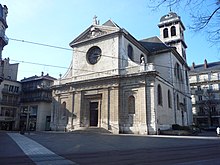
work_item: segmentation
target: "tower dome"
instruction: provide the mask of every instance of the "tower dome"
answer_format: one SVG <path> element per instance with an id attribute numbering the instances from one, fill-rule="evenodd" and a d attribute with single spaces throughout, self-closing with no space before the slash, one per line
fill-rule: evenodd
<path id="1" fill-rule="evenodd" d="M 161 17 L 160 22 L 161 22 L 172 19 L 177 19 L 175 18 L 180 19 L 180 18 L 176 13 L 172 12 L 171 12 Z"/>
<path id="2" fill-rule="evenodd" d="M 158 26 L 160 30 L 160 39 L 166 44 L 172 47 L 175 47 L 177 51 L 183 58 L 184 59 L 186 59 L 186 50 L 187 46 L 184 39 L 184 34 L 185 28 L 181 20 L 180 16 L 178 16 L 175 12 L 171 12 L 171 10 L 169 13 L 161 17 Z"/>

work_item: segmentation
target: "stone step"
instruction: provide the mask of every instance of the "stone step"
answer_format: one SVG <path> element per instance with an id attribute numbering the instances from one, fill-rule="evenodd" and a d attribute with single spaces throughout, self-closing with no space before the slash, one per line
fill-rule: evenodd
<path id="1" fill-rule="evenodd" d="M 99 127 L 82 127 L 79 129 L 71 131 L 74 133 L 98 133 L 102 134 L 103 133 L 107 134 L 111 134 L 111 132 L 103 128 Z"/>

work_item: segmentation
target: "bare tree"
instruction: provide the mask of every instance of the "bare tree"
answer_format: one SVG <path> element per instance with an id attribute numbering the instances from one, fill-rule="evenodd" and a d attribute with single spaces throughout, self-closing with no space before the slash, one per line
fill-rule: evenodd
<path id="1" fill-rule="evenodd" d="M 195 31 L 196 32 L 201 31 L 205 31 L 208 35 L 208 37 L 209 41 L 218 46 L 218 43 L 220 46 L 220 0 L 149 0 L 150 4 L 148 6 L 154 10 L 158 9 L 163 6 L 167 7 L 171 9 L 177 9 L 181 8 L 185 10 L 184 11 L 188 12 L 192 19 L 192 24 L 188 27 L 191 29 Z"/>

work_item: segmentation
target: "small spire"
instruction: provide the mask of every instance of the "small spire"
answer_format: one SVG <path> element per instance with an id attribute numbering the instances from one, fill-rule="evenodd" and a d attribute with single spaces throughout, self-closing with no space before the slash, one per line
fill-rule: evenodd
<path id="1" fill-rule="evenodd" d="M 169 6 L 170 12 L 172 12 L 172 8 L 171 8 L 172 6 L 169 1 Z"/>
<path id="2" fill-rule="evenodd" d="M 98 24 L 97 21 L 97 17 L 96 14 L 93 18 L 93 25 L 97 25 Z"/>

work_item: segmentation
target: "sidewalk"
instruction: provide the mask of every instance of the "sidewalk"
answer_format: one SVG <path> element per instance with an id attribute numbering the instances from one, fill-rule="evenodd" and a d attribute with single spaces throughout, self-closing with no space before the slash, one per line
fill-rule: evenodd
<path id="1" fill-rule="evenodd" d="M 55 165 L 76 165 L 76 163 L 66 159 L 56 154 L 38 143 L 18 133 L 7 133 L 17 144 L 30 159 L 38 165 L 50 165 L 48 164 Z"/>

